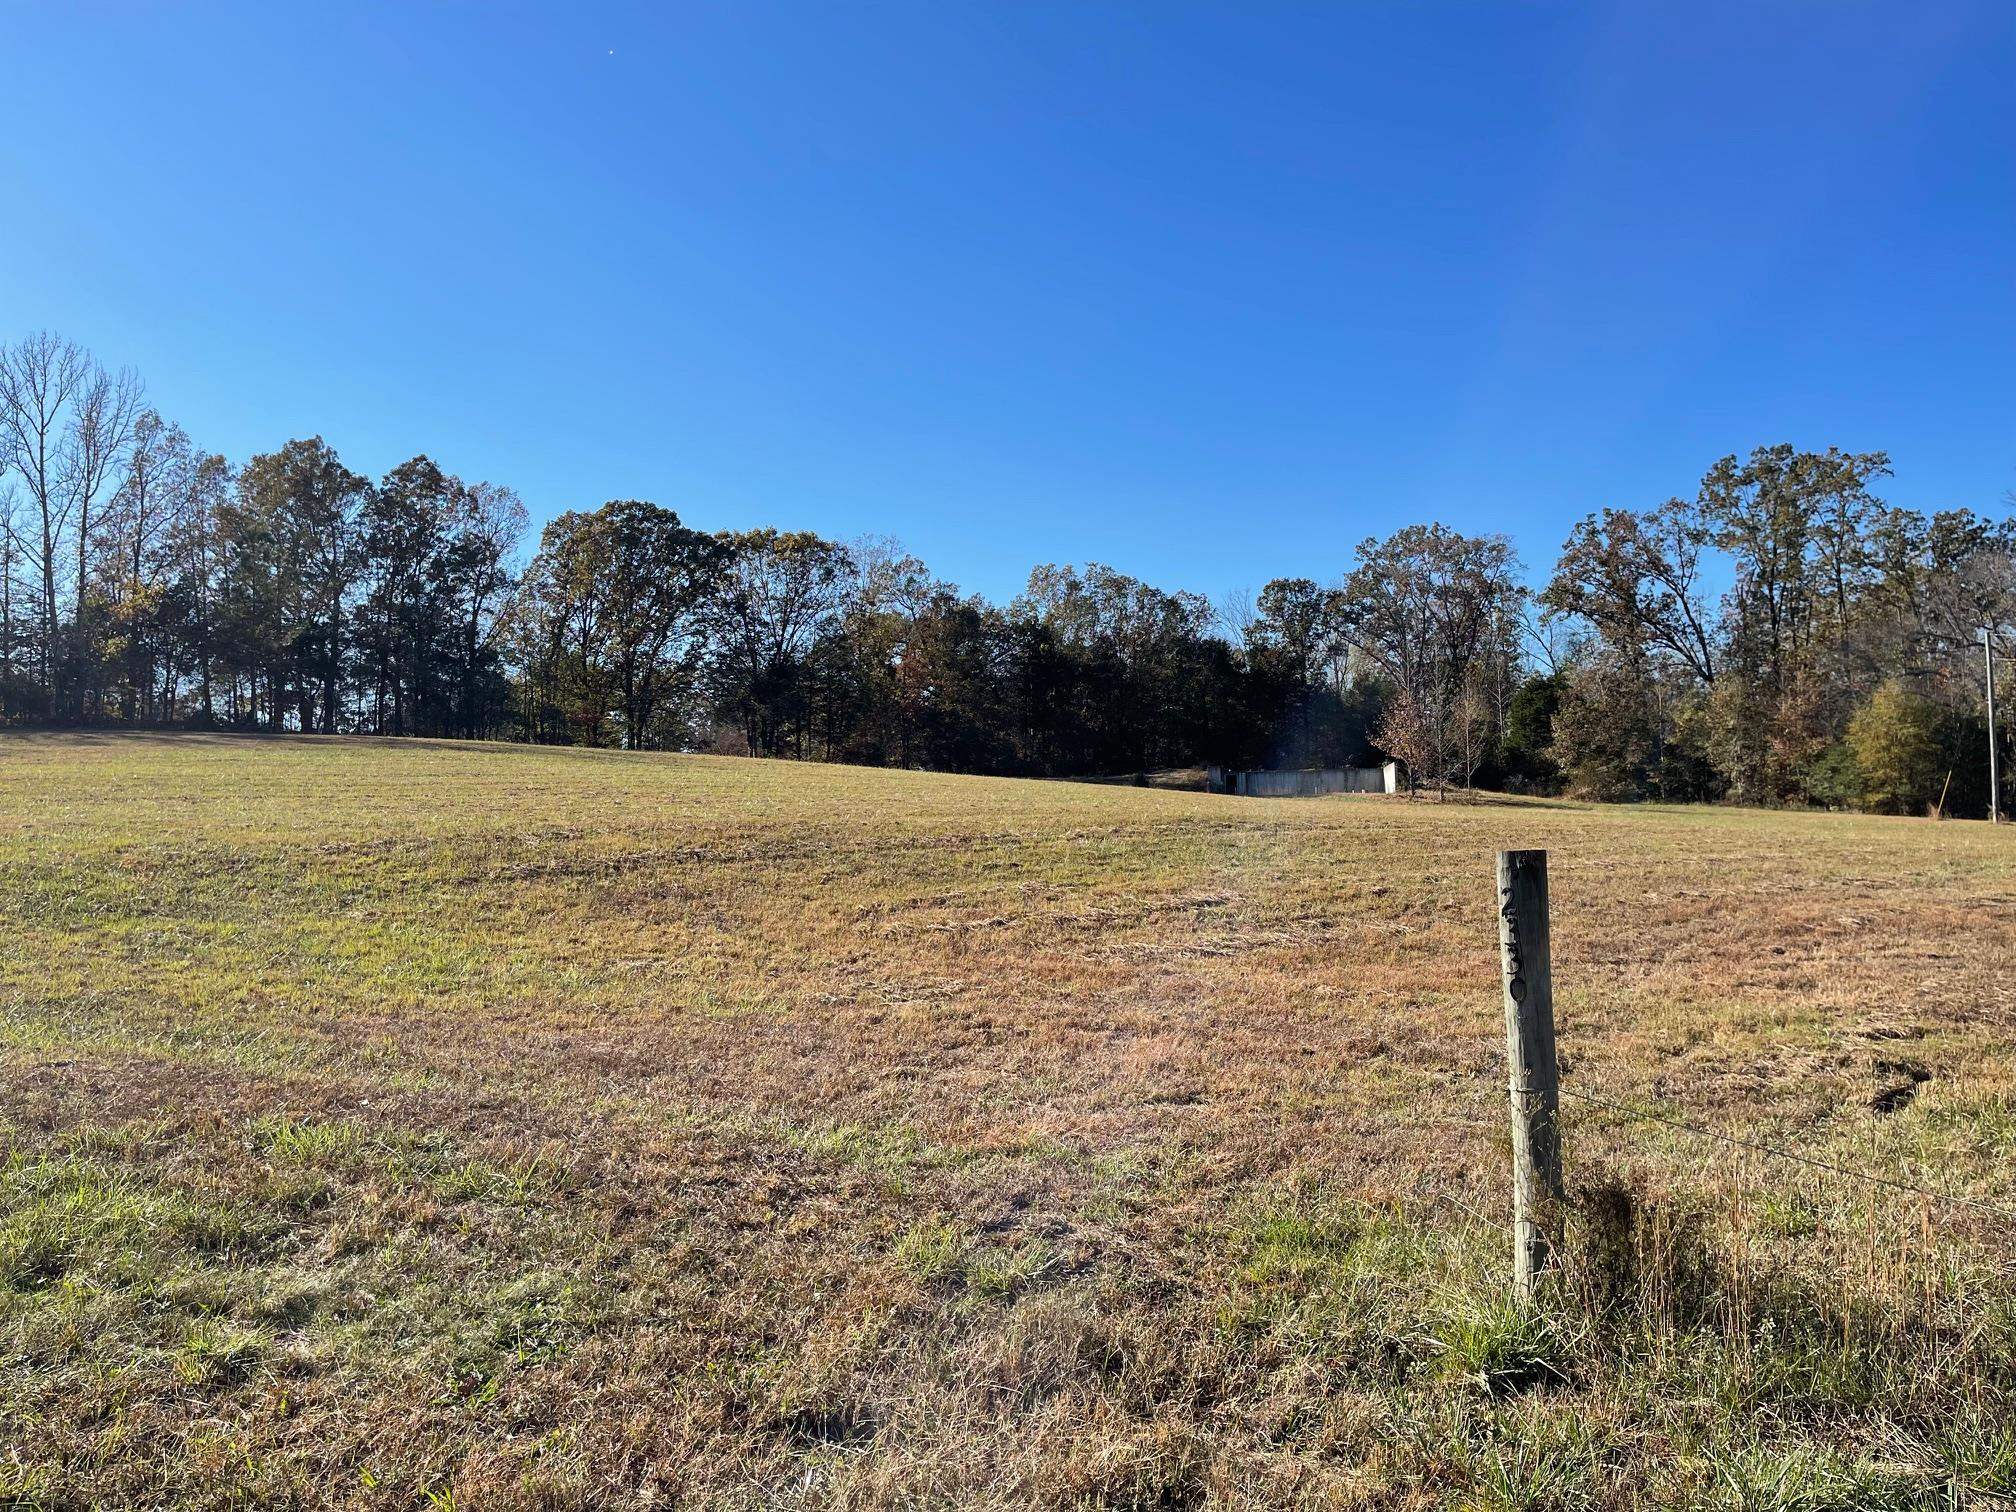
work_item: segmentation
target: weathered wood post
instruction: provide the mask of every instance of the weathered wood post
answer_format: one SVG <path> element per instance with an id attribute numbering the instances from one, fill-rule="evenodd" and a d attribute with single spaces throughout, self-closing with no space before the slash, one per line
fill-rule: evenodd
<path id="1" fill-rule="evenodd" d="M 1529 1296 L 1559 1241 L 1564 1195 L 1559 1134 L 1558 1077 L 1552 995 L 1546 851 L 1501 851 L 1497 858 L 1499 924 L 1512 1122 L 1515 1282 L 1520 1294 Z"/>

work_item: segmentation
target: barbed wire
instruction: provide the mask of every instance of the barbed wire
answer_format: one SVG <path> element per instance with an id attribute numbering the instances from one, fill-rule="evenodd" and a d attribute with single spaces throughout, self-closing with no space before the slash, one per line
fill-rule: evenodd
<path id="1" fill-rule="evenodd" d="M 2016 1224 L 2016 1209 L 1956 1193 L 1937 1190 L 1878 1173 L 1853 1168 L 1763 1142 L 1696 1125 L 1668 1115 L 1561 1086 L 1558 1094 L 1639 1119 L 1668 1126 L 1697 1136 L 1854 1179 L 1899 1190 L 1942 1203 L 1968 1208 Z"/>

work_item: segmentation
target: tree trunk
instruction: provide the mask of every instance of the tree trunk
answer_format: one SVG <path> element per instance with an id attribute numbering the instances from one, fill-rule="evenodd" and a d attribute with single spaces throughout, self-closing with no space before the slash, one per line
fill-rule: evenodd
<path id="1" fill-rule="evenodd" d="M 42 559 L 44 634 L 41 656 L 42 666 L 42 681 L 51 714 L 55 714 L 58 704 L 57 651 L 57 558 L 54 528 L 49 507 L 46 503 L 42 511 Z"/>

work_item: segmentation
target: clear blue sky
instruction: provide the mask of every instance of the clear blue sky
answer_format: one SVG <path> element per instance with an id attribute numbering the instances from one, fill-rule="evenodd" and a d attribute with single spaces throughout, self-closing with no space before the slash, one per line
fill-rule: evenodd
<path id="1" fill-rule="evenodd" d="M 1996 507 L 2016 481 L 2016 5 L 1625 6 L 768 3 L 639 5 L 90 4 L 0 0 L 0 333 L 54 328 L 143 373 L 156 404 L 233 459 L 315 432 L 374 475 L 414 452 L 520 490 L 535 518 L 625 495 L 659 500 L 705 529 L 772 523 L 842 536 L 888 531 L 965 587 L 1008 596 L 1038 560 L 1102 560 L 1166 586 L 1216 592 L 1286 574 L 1334 577 L 1360 537 L 1420 518 L 1511 533 L 1537 572 L 1581 513 L 1686 492 L 1716 455 L 1774 441 L 1892 451 L 1898 503 Z"/>

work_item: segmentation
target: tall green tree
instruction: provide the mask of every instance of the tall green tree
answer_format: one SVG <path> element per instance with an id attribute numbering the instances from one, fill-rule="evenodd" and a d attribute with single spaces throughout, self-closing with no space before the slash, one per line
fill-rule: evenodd
<path id="1" fill-rule="evenodd" d="M 1938 797 L 1942 772 L 1939 710 L 1893 678 L 1880 685 L 1849 722 L 1846 742 L 1854 761 L 1863 803 L 1874 811 L 1894 814 L 1921 813 Z"/>
<path id="2" fill-rule="evenodd" d="M 333 447 L 317 437 L 291 440 L 276 452 L 254 456 L 237 475 L 237 496 L 223 523 L 232 550 L 228 595 L 239 636 L 241 670 L 252 684 L 249 696 L 256 719 L 263 691 L 264 722 L 273 727 L 334 732 L 341 728 L 349 613 L 363 563 L 361 515 L 374 496 L 369 480 L 345 467 Z"/>
<path id="3" fill-rule="evenodd" d="M 684 745 L 690 737 L 709 628 L 723 583 L 724 543 L 683 526 L 675 512 L 647 502 L 621 499 L 591 512 L 568 512 L 547 525 L 512 612 L 516 639 L 533 698 L 532 724 L 550 732 L 545 711 L 554 711 L 572 737 L 588 744 L 605 744 L 611 735 L 628 749 Z"/>
<path id="4" fill-rule="evenodd" d="M 813 647 L 835 622 L 849 596 L 854 563 L 847 548 L 808 532 L 784 532 L 768 528 L 718 536 L 725 566 L 719 593 L 711 599 L 712 677 L 717 699 L 739 726 L 748 751 L 755 755 L 802 755 L 807 734 L 808 663 Z"/>
<path id="5" fill-rule="evenodd" d="M 1525 597 L 1511 543 L 1502 536 L 1466 536 L 1438 524 L 1406 527 L 1385 538 L 1364 541 L 1341 593 L 1343 635 L 1393 689 L 1386 727 L 1416 783 L 1468 782 L 1498 742 L 1518 675 L 1521 613 Z"/>

